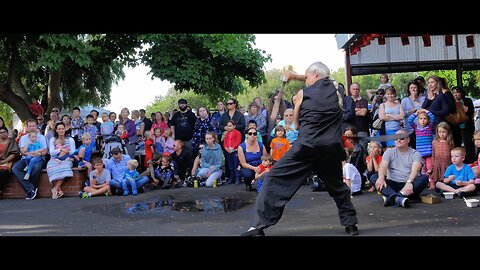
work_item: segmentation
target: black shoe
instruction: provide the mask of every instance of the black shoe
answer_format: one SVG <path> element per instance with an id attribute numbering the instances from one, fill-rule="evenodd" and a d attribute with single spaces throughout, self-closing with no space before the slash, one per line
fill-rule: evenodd
<path id="1" fill-rule="evenodd" d="M 346 226 L 345 229 L 346 233 L 348 233 L 353 236 L 359 234 L 358 229 L 359 228 L 355 225 L 348 225 L 350 226 Z"/>
<path id="2" fill-rule="evenodd" d="M 240 235 L 242 237 L 261 237 L 265 236 L 263 229 L 256 229 L 252 230 L 245 232 Z"/>

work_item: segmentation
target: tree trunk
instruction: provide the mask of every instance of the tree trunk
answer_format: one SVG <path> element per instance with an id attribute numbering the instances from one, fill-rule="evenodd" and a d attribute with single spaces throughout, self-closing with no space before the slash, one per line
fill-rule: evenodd
<path id="1" fill-rule="evenodd" d="M 10 57 L 8 71 L 8 84 L 13 88 L 13 92 L 23 99 L 27 104 L 31 104 L 31 99 L 28 93 L 20 79 L 17 72 L 21 67 L 21 61 L 18 49 L 18 46 L 16 42 L 12 42 L 10 45 Z"/>
<path id="2" fill-rule="evenodd" d="M 48 116 L 53 107 L 58 107 L 61 111 L 63 104 L 63 103 L 60 97 L 60 89 L 61 75 L 61 71 L 57 70 L 55 71 L 51 71 L 49 75 L 48 90 L 48 101 L 47 114 Z"/>
<path id="3" fill-rule="evenodd" d="M 19 96 L 13 92 L 10 88 L 0 84 L 0 100 L 4 102 L 10 106 L 17 114 L 22 121 L 22 122 L 34 117 L 30 110 L 28 108 L 28 104 Z"/>

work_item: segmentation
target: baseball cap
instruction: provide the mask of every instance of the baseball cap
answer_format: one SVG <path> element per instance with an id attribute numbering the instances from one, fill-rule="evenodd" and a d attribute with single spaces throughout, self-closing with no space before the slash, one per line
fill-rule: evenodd
<path id="1" fill-rule="evenodd" d="M 183 99 L 179 99 L 178 101 L 178 104 L 187 104 L 187 100 L 182 98 Z"/>

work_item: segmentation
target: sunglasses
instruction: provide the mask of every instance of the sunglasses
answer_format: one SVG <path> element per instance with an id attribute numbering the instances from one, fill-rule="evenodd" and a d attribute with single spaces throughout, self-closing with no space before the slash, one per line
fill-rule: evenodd
<path id="1" fill-rule="evenodd" d="M 397 141 L 402 141 L 406 139 L 407 138 L 401 138 L 397 139 Z"/>
<path id="2" fill-rule="evenodd" d="M 52 112 L 59 112 L 59 110 L 52 110 Z"/>
<path id="3" fill-rule="evenodd" d="M 257 133 L 250 132 L 246 134 L 250 135 L 248 136 L 257 136 Z"/>
<path id="4" fill-rule="evenodd" d="M 42 121 L 43 119 L 42 118 L 38 118 L 37 120 Z"/>

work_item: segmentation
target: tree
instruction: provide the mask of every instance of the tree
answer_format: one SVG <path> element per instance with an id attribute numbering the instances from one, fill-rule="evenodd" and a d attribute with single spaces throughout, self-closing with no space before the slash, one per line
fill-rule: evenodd
<path id="1" fill-rule="evenodd" d="M 191 90 L 198 94 L 206 94 L 212 97 L 217 97 L 219 93 L 226 92 L 236 95 L 245 89 L 240 78 L 246 80 L 250 86 L 255 87 L 265 82 L 263 70 L 264 63 L 270 60 L 270 56 L 265 51 L 253 48 L 256 37 L 252 34 L 163 34 L 150 35 L 141 36 L 144 43 L 148 45 L 140 53 L 142 63 L 151 68 L 152 76 L 175 83 L 175 89 L 181 92 Z"/>
<path id="2" fill-rule="evenodd" d="M 20 119 L 25 120 L 32 117 L 31 112 L 27 109 L 32 97 L 42 100 L 42 105 L 48 113 L 54 106 L 70 108 L 88 104 L 97 105 L 104 105 L 110 102 L 111 84 L 124 77 L 122 66 L 135 59 L 135 50 L 140 44 L 135 35 L 110 34 L 106 35 L 52 34 L 10 34 L 0 36 L 0 100 L 6 103 L 19 115 Z"/>
<path id="3" fill-rule="evenodd" d="M 134 66 L 141 62 L 150 66 L 152 76 L 167 80 L 176 84 L 176 88 L 180 91 L 192 90 L 196 93 L 204 93 L 214 98 L 227 92 L 236 94 L 244 90 L 240 78 L 247 80 L 251 86 L 257 86 L 265 80 L 262 69 L 265 62 L 271 59 L 264 51 L 252 48 L 256 36 L 248 34 L 223 35 L 215 34 L 88 34 L 0 34 L 0 100 L 7 104 L 24 120 L 33 116 L 27 108 L 32 96 L 40 99 L 46 112 L 50 112 L 52 107 L 69 108 L 86 105 L 103 106 L 110 103 L 111 85 L 124 77 L 123 69 L 125 65 Z"/>

